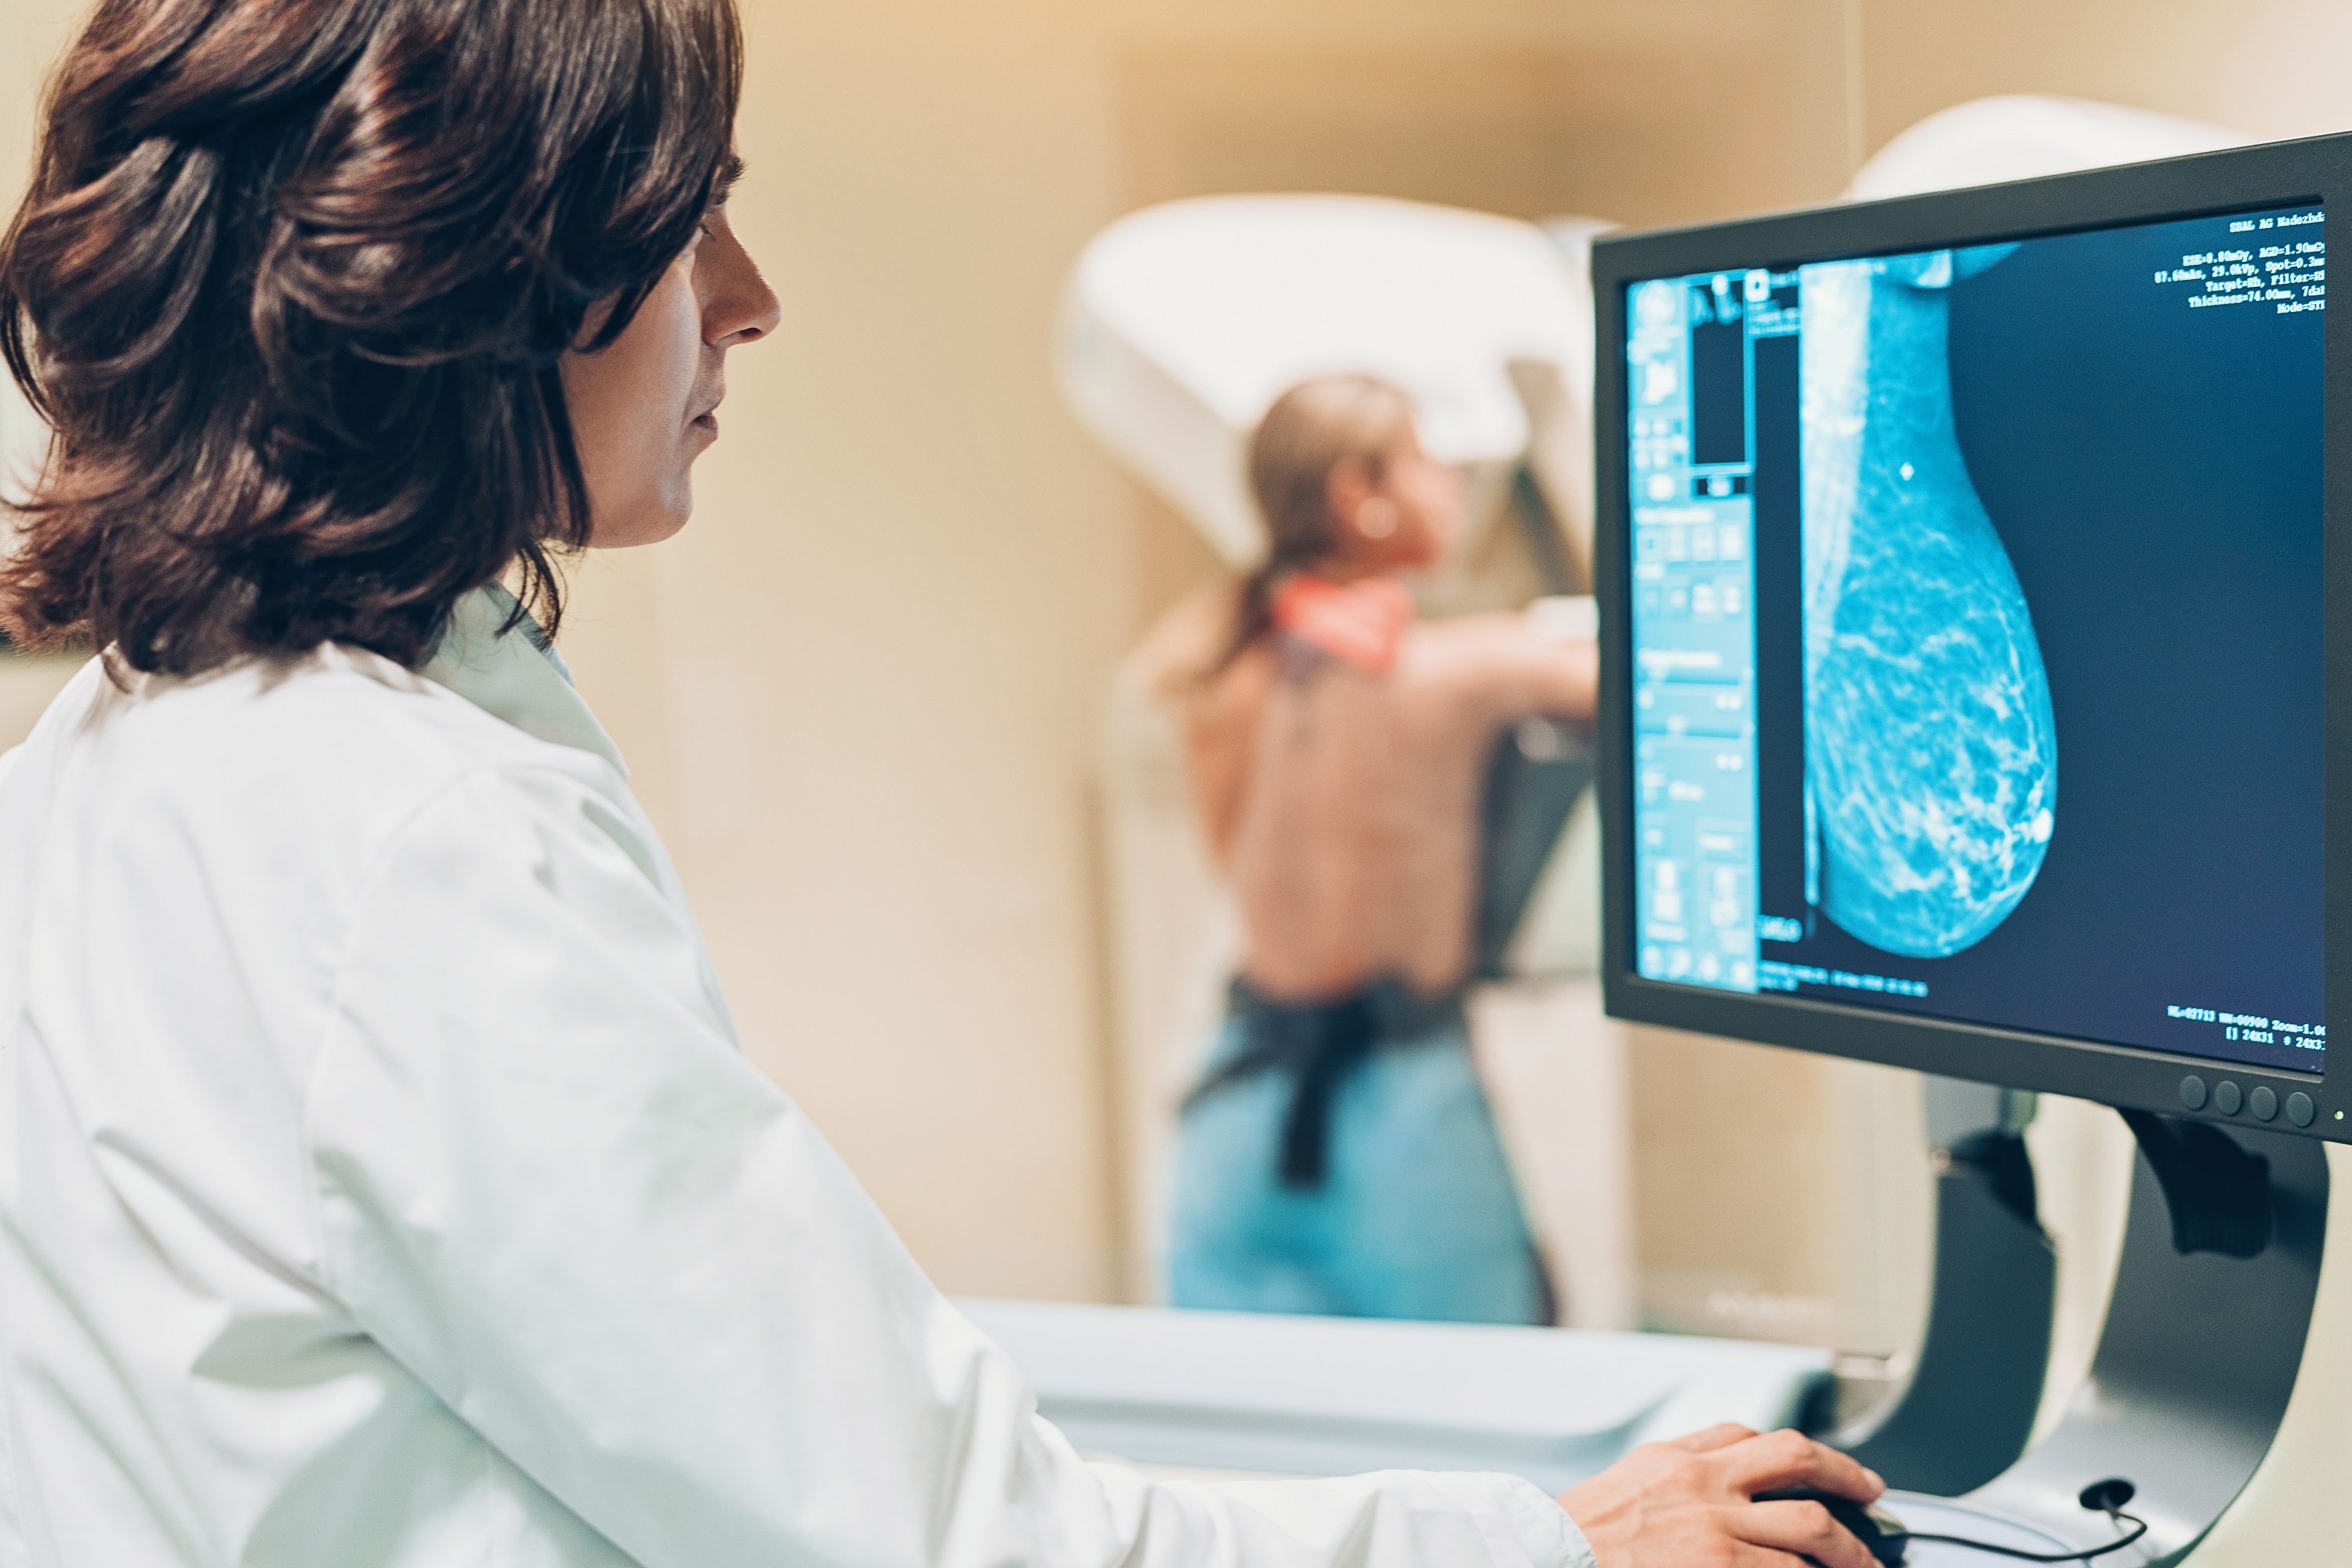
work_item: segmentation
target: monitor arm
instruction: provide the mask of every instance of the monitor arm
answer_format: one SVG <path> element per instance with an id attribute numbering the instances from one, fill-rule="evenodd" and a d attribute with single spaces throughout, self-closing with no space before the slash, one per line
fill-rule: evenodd
<path id="1" fill-rule="evenodd" d="M 2055 1251 L 2039 1222 L 2032 1168 L 2021 1133 L 2034 1113 L 2032 1095 L 1931 1077 L 1926 1083 L 1927 1121 L 1937 1175 L 1935 1257 L 1928 1320 L 1914 1371 L 1899 1395 L 1838 1436 L 1836 1441 L 1902 1489 L 1951 1496 L 1972 1489 L 2003 1472 L 2025 1451 L 2040 1405 L 2050 1350 L 2056 1281 Z"/>
<path id="2" fill-rule="evenodd" d="M 1930 1081 L 1930 1127 L 1939 1152 L 1937 1270 L 1927 1336 L 1911 1384 L 1885 1414 L 1844 1444 L 1901 1489 L 1952 1496 L 2084 1548 L 2113 1540 L 2113 1525 L 2087 1500 L 2104 1485 L 2128 1484 L 2147 1535 L 2117 1563 L 2177 1563 L 2186 1559 L 2246 1487 L 2272 1447 L 2302 1365 L 2322 1260 L 2330 1186 L 2325 1146 L 2291 1134 L 2123 1110 L 2138 1142 L 2123 1249 L 2102 1335 L 2091 1369 L 2053 1429 L 2028 1449 L 2049 1354 L 2054 1257 L 2032 1212 L 2032 1174 L 2014 1115 L 1951 1120 L 1952 1090 Z"/>
<path id="3" fill-rule="evenodd" d="M 2096 1538 L 2105 1529 L 2070 1506 L 2079 1488 L 2113 1476 L 2137 1488 L 2134 1510 L 2148 1521 L 2147 1561 L 2166 1564 L 2184 1558 L 2242 1491 L 2269 1450 L 2300 1371 L 2322 1260 L 2330 1183 L 2324 1145 L 2292 1134 L 2126 1112 L 2140 1142 L 2121 1258 L 2102 1336 L 2091 1369 L 2058 1425 L 2013 1467 L 1968 1499 L 2055 1530 Z"/>
<path id="4" fill-rule="evenodd" d="M 2323 1145 L 2290 1135 L 2125 1110 L 2138 1144 L 2124 1247 L 2104 1330 L 2091 1370 L 2054 1428 L 2029 1448 L 2047 1368 L 2054 1294 L 2054 1253 L 2035 1215 L 2032 1173 L 2021 1137 L 2031 1097 L 1930 1079 L 1927 1123 L 1937 1157 L 1937 1237 L 1929 1321 L 1915 1373 L 1898 1399 L 1840 1442 L 1903 1490 L 1958 1497 L 2088 1546 L 2107 1538 L 2107 1522 L 2077 1500 L 2096 1482 L 2127 1480 L 2150 1527 L 2139 1562 L 2180 1562 L 2236 1499 L 2266 1455 L 2300 1369 L 2318 1277 L 2330 1185 Z"/>

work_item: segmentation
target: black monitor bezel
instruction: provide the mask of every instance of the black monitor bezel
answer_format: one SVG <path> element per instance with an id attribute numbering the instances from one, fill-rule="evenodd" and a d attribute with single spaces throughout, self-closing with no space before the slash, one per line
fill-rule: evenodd
<path id="1" fill-rule="evenodd" d="M 1596 591 L 1601 608 L 1600 790 L 1604 861 L 1602 976 L 1606 1011 L 1618 1018 L 2206 1120 L 2253 1123 L 2250 1109 L 2224 1117 L 2210 1096 L 2193 1112 L 2181 1096 L 2184 1078 L 2271 1089 L 2281 1105 L 2298 1090 L 2316 1102 L 2312 1126 L 2298 1130 L 2281 1111 L 2267 1129 L 2352 1143 L 2352 1067 L 2326 1076 L 1848 1005 L 1808 996 L 1739 994 L 1643 979 L 1633 968 L 1631 639 L 1625 317 L 1627 285 L 1650 279 L 1961 246 L 2312 204 L 2352 223 L 2352 133 L 1993 185 L 1600 239 L 1591 253 L 1595 316 Z M 2323 328 L 2326 777 L 2352 780 L 2352 550 L 2331 548 L 2352 472 L 2352 322 L 2330 313 Z M 2326 1020 L 2330 1040 L 2345 1038 L 2343 1012 L 2352 1005 L 2352 944 L 2332 935 L 2352 931 L 2352 792 L 2329 792 L 2324 821 Z"/>

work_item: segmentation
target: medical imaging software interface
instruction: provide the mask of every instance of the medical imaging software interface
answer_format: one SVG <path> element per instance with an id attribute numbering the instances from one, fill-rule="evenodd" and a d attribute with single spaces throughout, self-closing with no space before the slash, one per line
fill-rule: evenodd
<path id="1" fill-rule="evenodd" d="M 2063 234 L 2015 243 L 1638 281 L 1626 289 L 1636 969 L 1648 979 L 1748 993 L 1779 993 L 2312 1072 L 2323 1063 L 2322 334 L 2325 287 L 2324 212 L 2306 206 Z"/>

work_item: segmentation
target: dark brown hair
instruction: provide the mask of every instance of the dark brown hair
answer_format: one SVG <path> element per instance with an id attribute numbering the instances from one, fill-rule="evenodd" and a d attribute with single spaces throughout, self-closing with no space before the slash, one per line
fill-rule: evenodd
<path id="1" fill-rule="evenodd" d="M 1217 668 L 1223 668 L 1270 629 L 1274 592 L 1283 577 L 1329 556 L 1338 547 L 1328 489 L 1331 472 L 1345 461 L 1364 462 L 1377 482 L 1387 454 L 1412 429 L 1416 412 L 1409 393 L 1377 376 L 1350 373 L 1322 375 L 1292 387 L 1276 399 L 1261 420 L 1246 449 L 1248 482 L 1269 534 L 1265 558 L 1240 584 L 1232 640 Z"/>
<path id="2" fill-rule="evenodd" d="M 363 646 L 413 668 L 428 658 L 459 597 L 519 565 L 527 600 L 551 628 L 562 605 L 550 554 L 586 542 L 587 497 L 557 368 L 567 348 L 600 349 L 620 334 L 730 179 L 742 47 L 732 0 L 103 0 L 50 82 L 33 184 L 0 245 L 0 353 L 55 439 L 0 578 L 0 627 L 34 647 L 86 637 L 133 668 L 187 674 L 249 655 L 298 654 L 328 640 Z"/>

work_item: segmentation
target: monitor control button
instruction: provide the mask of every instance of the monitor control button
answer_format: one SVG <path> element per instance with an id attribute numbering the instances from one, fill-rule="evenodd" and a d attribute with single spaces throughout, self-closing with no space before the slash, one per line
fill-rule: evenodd
<path id="1" fill-rule="evenodd" d="M 2224 1079 L 2215 1087 L 2212 1099 L 2214 1106 L 2221 1114 L 2234 1116 L 2242 1109 L 2242 1091 L 2234 1080 Z"/>
<path id="2" fill-rule="evenodd" d="M 2184 1077 L 2179 1085 L 2179 1095 L 2183 1105 L 2192 1111 L 2203 1109 L 2208 1100 L 2207 1086 L 2201 1077 L 2192 1074 Z"/>
<path id="3" fill-rule="evenodd" d="M 2274 1119 L 2279 1109 L 2277 1096 L 2269 1086 L 2256 1086 L 2248 1096 L 2248 1109 L 2257 1120 L 2267 1122 Z"/>
<path id="4" fill-rule="evenodd" d="M 2293 1124 L 2299 1128 L 2308 1128 L 2315 1118 L 2315 1106 L 2311 1098 L 2302 1090 L 2289 1093 L 2285 1102 L 2286 1114 Z"/>

